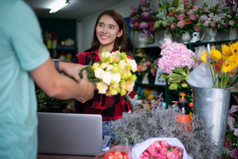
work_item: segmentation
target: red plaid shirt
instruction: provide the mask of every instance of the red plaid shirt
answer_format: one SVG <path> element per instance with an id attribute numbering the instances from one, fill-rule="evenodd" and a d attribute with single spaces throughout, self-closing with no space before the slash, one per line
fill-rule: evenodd
<path id="1" fill-rule="evenodd" d="M 125 96 L 126 95 L 122 96 L 119 94 L 112 96 L 107 96 L 103 94 L 99 94 L 97 90 L 94 93 L 94 98 L 90 100 L 85 103 L 82 103 L 78 101 L 75 101 L 75 108 L 76 112 L 80 113 L 91 114 L 101 114 L 103 119 L 103 121 L 107 121 L 114 120 L 121 118 L 123 112 L 128 112 L 130 109 L 130 104 L 129 102 L 125 100 Z M 95 62 L 100 61 L 100 58 L 98 54 L 98 50 L 96 50 L 92 52 L 83 52 L 76 55 L 72 61 L 74 63 L 78 63 L 84 65 L 89 65 L 90 61 L 92 61 L 92 65 Z M 127 57 L 130 58 L 132 57 Z"/>

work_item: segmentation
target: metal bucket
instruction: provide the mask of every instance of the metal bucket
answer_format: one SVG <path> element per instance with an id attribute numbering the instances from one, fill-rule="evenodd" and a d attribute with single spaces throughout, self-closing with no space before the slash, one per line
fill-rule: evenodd
<path id="1" fill-rule="evenodd" d="M 203 88 L 193 87 L 193 110 L 195 115 L 197 115 L 200 119 L 204 120 L 204 126 L 205 130 L 208 132 L 210 142 L 214 144 L 217 148 L 219 154 L 221 156 L 224 143 L 224 141 L 226 133 L 227 121 L 227 117 L 230 101 L 230 97 L 231 91 L 230 89 L 210 88 Z"/>

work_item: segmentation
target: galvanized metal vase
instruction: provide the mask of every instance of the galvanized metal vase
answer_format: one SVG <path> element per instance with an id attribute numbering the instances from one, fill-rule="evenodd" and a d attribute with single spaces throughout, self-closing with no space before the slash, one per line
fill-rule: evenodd
<path id="1" fill-rule="evenodd" d="M 204 128 L 208 133 L 210 142 L 214 144 L 217 148 L 217 152 L 220 156 L 222 154 L 222 150 L 223 148 L 227 125 L 227 118 L 230 101 L 230 99 L 231 89 L 209 88 L 204 88 L 194 87 L 192 88 L 193 92 L 193 110 L 195 115 L 197 115 L 200 119 L 204 120 Z"/>

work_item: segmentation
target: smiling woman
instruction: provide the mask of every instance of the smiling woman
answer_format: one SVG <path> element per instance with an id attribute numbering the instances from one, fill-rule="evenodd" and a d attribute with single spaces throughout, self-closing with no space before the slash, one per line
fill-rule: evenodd
<path id="1" fill-rule="evenodd" d="M 104 10 L 98 17 L 95 24 L 94 28 L 93 39 L 91 47 L 85 51 L 76 55 L 72 62 L 85 65 L 89 65 L 89 62 L 96 63 L 102 60 L 102 55 L 105 51 L 110 54 L 119 49 L 122 52 L 126 52 L 127 40 L 125 31 L 126 29 L 126 25 L 124 20 L 120 13 L 115 10 Z M 126 101 L 125 97 L 125 93 L 119 93 L 115 95 L 108 96 L 104 94 L 100 94 L 97 89 L 94 93 L 94 98 L 90 100 L 85 103 L 81 103 L 75 100 L 75 109 L 78 113 L 97 114 L 101 114 L 105 125 L 111 125 L 112 120 L 116 120 L 122 117 L 122 113 L 130 111 L 130 104 Z M 108 131 L 105 126 L 103 130 L 104 135 L 112 135 Z M 127 56 L 128 59 L 132 59 L 131 57 Z"/>

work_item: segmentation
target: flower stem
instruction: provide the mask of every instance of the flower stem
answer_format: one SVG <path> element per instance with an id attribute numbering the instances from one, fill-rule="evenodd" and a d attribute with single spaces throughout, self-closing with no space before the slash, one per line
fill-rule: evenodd
<path id="1" fill-rule="evenodd" d="M 215 83 L 216 85 L 214 77 L 216 75 L 213 74 L 212 67 L 209 61 L 209 65 L 212 78 L 213 84 L 213 88 L 215 88 Z"/>

